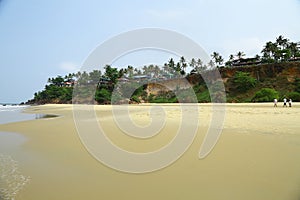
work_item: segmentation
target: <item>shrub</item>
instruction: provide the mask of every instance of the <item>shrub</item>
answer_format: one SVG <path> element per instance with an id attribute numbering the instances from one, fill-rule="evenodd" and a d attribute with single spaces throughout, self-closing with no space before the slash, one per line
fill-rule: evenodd
<path id="1" fill-rule="evenodd" d="M 259 102 L 268 102 L 272 101 L 276 98 L 277 100 L 279 97 L 279 95 L 277 91 L 273 89 L 269 88 L 263 88 L 257 92 L 256 93 L 254 97 L 253 96 L 252 101 Z"/>
<path id="2" fill-rule="evenodd" d="M 134 95 L 131 97 L 132 102 L 133 101 L 139 103 L 141 102 L 138 96 Z"/>
<path id="3" fill-rule="evenodd" d="M 286 95 L 286 96 L 294 101 L 300 101 L 300 93 L 298 92 L 291 92 Z"/>
<path id="4" fill-rule="evenodd" d="M 204 103 L 211 102 L 210 95 L 208 90 L 205 91 L 200 93 L 195 94 L 197 95 L 198 102 L 200 103 Z"/>
<path id="5" fill-rule="evenodd" d="M 295 80 L 295 84 L 294 82 L 296 92 L 300 93 L 300 78 L 296 78 Z"/>
<path id="6" fill-rule="evenodd" d="M 255 87 L 257 82 L 257 80 L 255 78 L 251 77 L 249 73 L 245 72 L 243 72 L 237 71 L 234 76 L 234 78 L 233 80 L 236 85 L 238 90 L 242 92 L 243 92 Z"/>
<path id="7" fill-rule="evenodd" d="M 99 89 L 101 90 L 96 90 L 95 99 L 98 103 L 103 103 L 112 101 L 111 100 L 111 92 L 108 90 L 104 88 Z"/>

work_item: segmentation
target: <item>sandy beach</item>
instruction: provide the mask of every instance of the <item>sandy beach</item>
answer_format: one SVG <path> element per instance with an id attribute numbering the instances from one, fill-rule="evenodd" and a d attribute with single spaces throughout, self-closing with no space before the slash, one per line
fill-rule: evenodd
<path id="1" fill-rule="evenodd" d="M 87 150 L 80 139 L 75 124 L 72 105 L 51 105 L 33 106 L 27 109 L 27 113 L 51 114 L 59 116 L 54 118 L 47 118 L 0 125 L 0 132 L 9 132 L 18 133 L 25 136 L 26 140 L 21 147 L 23 157 L 11 155 L 19 162 L 20 173 L 30 177 L 30 182 L 17 194 L 17 199 L 28 200 L 60 200 L 71 199 L 75 200 L 90 199 L 125 199 L 165 200 L 172 199 L 207 199 L 211 200 L 228 199 L 259 200 L 300 200 L 300 103 L 293 103 L 293 107 L 283 108 L 281 103 L 275 109 L 272 103 L 260 104 L 226 104 L 225 117 L 222 133 L 216 145 L 207 157 L 199 159 L 199 151 L 211 122 L 212 113 L 211 104 L 184 105 L 183 108 L 189 113 L 197 107 L 197 118 L 183 119 L 181 107 L 177 104 L 162 105 L 151 113 L 152 104 L 129 105 L 129 115 L 137 127 L 145 127 L 152 123 L 154 119 L 159 119 L 157 123 L 164 121 L 163 126 L 157 130 L 157 134 L 143 139 L 133 137 L 125 134 L 119 126 L 115 123 L 111 105 L 104 105 L 94 106 L 96 120 L 112 143 L 126 151 L 143 153 L 154 151 L 163 147 L 174 138 L 182 122 L 187 123 L 198 121 L 197 134 L 191 145 L 177 161 L 166 167 L 155 172 L 137 174 L 127 173 L 112 169 L 95 159 Z M 116 106 L 116 110 L 123 110 L 124 106 Z M 126 116 L 120 115 L 118 119 L 122 120 Z M 90 120 L 88 114 L 85 120 Z M 191 131 L 187 128 L 186 132 Z"/>

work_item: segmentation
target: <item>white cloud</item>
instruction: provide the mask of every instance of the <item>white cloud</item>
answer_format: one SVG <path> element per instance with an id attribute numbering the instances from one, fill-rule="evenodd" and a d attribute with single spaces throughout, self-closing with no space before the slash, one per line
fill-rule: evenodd
<path id="1" fill-rule="evenodd" d="M 72 62 L 63 62 L 59 64 L 60 69 L 64 70 L 65 71 L 70 73 L 71 72 L 75 72 L 79 70 L 79 65 Z"/>

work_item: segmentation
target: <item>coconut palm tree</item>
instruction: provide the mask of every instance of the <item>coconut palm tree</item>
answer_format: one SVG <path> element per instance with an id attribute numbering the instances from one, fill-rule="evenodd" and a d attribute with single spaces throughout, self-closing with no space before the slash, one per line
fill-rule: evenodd
<path id="1" fill-rule="evenodd" d="M 144 65 L 142 69 L 143 70 L 143 74 L 148 74 L 148 69 L 146 65 Z"/>
<path id="2" fill-rule="evenodd" d="M 220 54 L 216 52 L 213 52 L 211 55 L 211 56 L 216 64 L 216 60 L 217 62 L 219 55 L 220 57 Z"/>
<path id="3" fill-rule="evenodd" d="M 246 54 L 244 52 L 240 51 L 236 54 L 236 55 L 238 59 L 242 59 Z"/>
<path id="4" fill-rule="evenodd" d="M 285 49 L 288 45 L 288 39 L 284 38 L 281 34 L 280 36 L 276 38 L 276 42 L 279 47 L 281 47 L 281 49 Z"/>
<path id="5" fill-rule="evenodd" d="M 212 52 L 214 53 L 211 55 L 215 63 L 219 66 L 223 64 L 224 60 L 220 54 L 216 52 Z"/>
<path id="6" fill-rule="evenodd" d="M 277 58 L 278 56 L 278 52 L 279 50 L 277 44 L 270 41 L 266 43 L 266 44 L 261 52 L 262 54 L 263 52 L 263 60 L 267 61 L 268 62 L 274 62 L 272 61 L 279 59 Z"/>
<path id="7" fill-rule="evenodd" d="M 134 70 L 133 66 L 128 65 L 127 70 L 128 76 L 131 78 L 133 76 L 133 72 Z"/>
<path id="8" fill-rule="evenodd" d="M 229 55 L 229 60 L 224 64 L 227 66 L 232 66 L 233 61 L 234 59 L 234 55 L 230 54 L 232 55 Z"/>
<path id="9" fill-rule="evenodd" d="M 195 58 L 194 60 L 194 64 L 190 66 L 194 68 L 191 70 L 195 73 L 199 73 L 198 74 L 206 70 L 207 68 L 207 66 L 203 65 L 203 63 L 201 59 L 199 57 L 196 62 Z"/>
<path id="10" fill-rule="evenodd" d="M 220 66 L 223 64 L 224 60 L 222 56 L 220 55 L 217 60 L 217 64 Z"/>
<path id="11" fill-rule="evenodd" d="M 196 61 L 195 58 L 192 58 L 190 62 L 190 66 L 194 69 L 196 65 Z"/>
<path id="12" fill-rule="evenodd" d="M 180 72 L 183 76 L 185 74 L 185 70 L 187 66 L 186 60 L 185 60 L 184 56 L 181 56 L 180 61 L 179 62 L 181 67 L 180 68 Z"/>
<path id="13" fill-rule="evenodd" d="M 168 63 L 169 68 L 174 69 L 175 69 L 175 63 L 173 59 L 174 58 L 171 58 Z"/>
<path id="14" fill-rule="evenodd" d="M 293 58 L 297 57 L 300 53 L 300 51 L 299 44 L 294 42 L 293 42 L 289 43 L 289 44 L 287 48 L 290 50 L 291 54 L 291 58 Z"/>
<path id="15" fill-rule="evenodd" d="M 163 67 L 163 71 L 166 73 L 170 72 L 170 69 L 167 63 L 165 63 Z"/>
<path id="16" fill-rule="evenodd" d="M 215 65 L 213 61 L 211 59 L 208 63 L 208 68 L 210 69 L 214 69 L 215 67 Z"/>
<path id="17" fill-rule="evenodd" d="M 256 61 L 260 61 L 261 57 L 260 55 L 256 54 L 255 57 Z"/>
<path id="18" fill-rule="evenodd" d="M 161 73 L 161 70 L 158 65 L 155 65 L 154 68 L 154 73 L 157 78 Z"/>

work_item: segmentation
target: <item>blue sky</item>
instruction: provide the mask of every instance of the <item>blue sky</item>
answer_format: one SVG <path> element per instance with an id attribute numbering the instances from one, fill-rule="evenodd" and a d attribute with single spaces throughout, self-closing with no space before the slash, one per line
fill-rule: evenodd
<path id="1" fill-rule="evenodd" d="M 1 0 L 0 5 L 0 64 L 1 68 L 0 77 L 0 102 L 14 102 L 18 103 L 32 98 L 34 93 L 43 89 L 48 78 L 58 75 L 64 75 L 70 72 L 76 72 L 78 68 L 84 61 L 91 51 L 107 39 L 124 32 L 140 28 L 152 27 L 173 30 L 185 35 L 201 45 L 208 54 L 217 51 L 227 60 L 229 54 L 234 54 L 239 51 L 244 51 L 249 57 L 259 53 L 266 41 L 274 40 L 277 36 L 282 35 L 294 41 L 300 41 L 300 0 L 187 0 L 183 1 L 175 0 L 135 0 L 119 1 L 115 0 L 105 1 L 46 1 L 30 0 L 26 1 L 16 0 Z M 160 55 L 148 53 L 151 59 L 155 60 Z M 131 64 L 139 63 L 133 60 Z M 130 59 L 136 59 L 131 55 Z"/>

